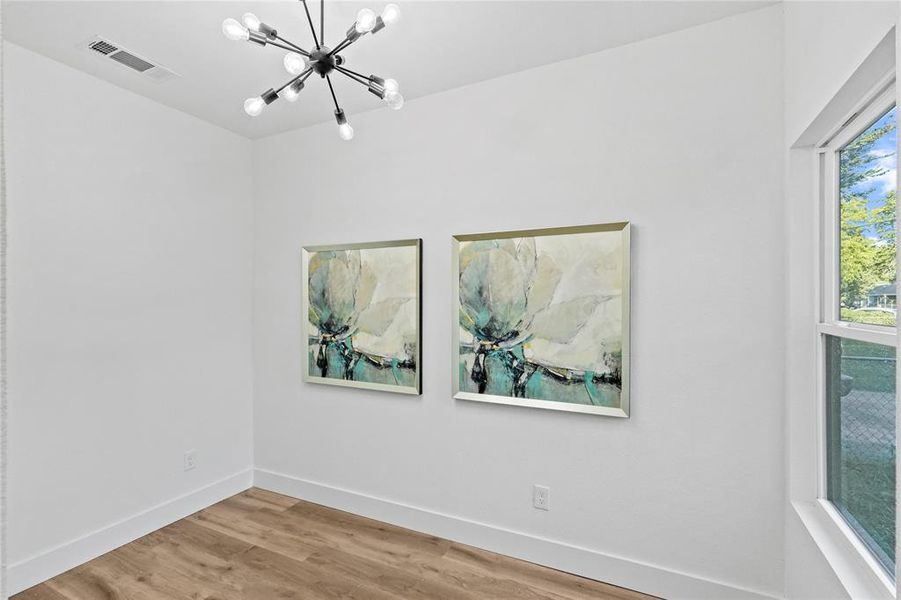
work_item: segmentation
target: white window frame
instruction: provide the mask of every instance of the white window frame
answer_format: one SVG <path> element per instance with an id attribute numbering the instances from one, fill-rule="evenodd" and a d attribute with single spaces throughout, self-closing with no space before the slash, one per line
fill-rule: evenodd
<path id="1" fill-rule="evenodd" d="M 847 144 L 867 129 L 896 104 L 894 76 L 890 76 L 880 82 L 849 117 L 817 146 L 818 160 L 817 172 L 821 230 L 818 256 L 820 279 L 817 332 L 817 460 L 817 502 L 847 541 L 873 572 L 893 598 L 896 594 L 896 583 L 827 496 L 827 475 L 826 379 L 825 366 L 826 336 L 850 339 L 898 348 L 897 327 L 853 323 L 840 320 L 840 272 L 839 253 L 840 249 L 839 152 Z"/>

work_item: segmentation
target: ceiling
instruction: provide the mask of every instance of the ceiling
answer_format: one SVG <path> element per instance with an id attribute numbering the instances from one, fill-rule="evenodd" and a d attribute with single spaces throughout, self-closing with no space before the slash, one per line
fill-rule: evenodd
<path id="1" fill-rule="evenodd" d="M 4 35 L 8 40 L 107 81 L 250 138 L 258 138 L 333 119 L 333 106 L 325 83 L 312 77 L 296 103 L 276 102 L 255 119 L 243 113 L 243 100 L 286 82 L 289 77 L 281 65 L 285 51 L 226 40 L 220 31 L 222 20 L 251 10 L 278 30 L 280 35 L 308 49 L 312 43 L 302 4 L 294 0 L 270 1 L 72 1 L 13 0 L 4 3 Z M 615 1 L 517 0 L 497 1 L 395 0 L 402 8 L 402 20 L 374 36 L 366 36 L 342 54 L 349 69 L 397 79 L 407 100 L 542 65 L 595 52 L 767 6 L 771 1 Z M 86 49 L 87 41 L 98 35 L 180 74 L 179 78 L 159 83 Z M 357 11 L 367 4 L 378 11 L 388 0 L 371 3 L 329 0 L 325 7 L 326 43 L 334 45 L 353 22 Z M 351 121 L 354 113 L 379 108 L 386 110 L 363 86 L 336 74 L 332 78 L 338 98 Z M 319 2 L 310 1 L 314 21 L 318 24 Z"/>

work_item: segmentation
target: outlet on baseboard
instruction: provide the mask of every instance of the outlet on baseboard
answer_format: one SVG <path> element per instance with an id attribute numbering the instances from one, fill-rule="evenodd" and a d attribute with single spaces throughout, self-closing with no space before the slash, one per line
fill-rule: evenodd
<path id="1" fill-rule="evenodd" d="M 195 469 L 197 465 L 197 450 L 189 450 L 184 453 L 184 471 L 189 471 Z"/>
<path id="2" fill-rule="evenodd" d="M 549 496 L 550 490 L 548 486 L 537 485 L 533 485 L 533 507 L 540 510 L 549 510 Z"/>

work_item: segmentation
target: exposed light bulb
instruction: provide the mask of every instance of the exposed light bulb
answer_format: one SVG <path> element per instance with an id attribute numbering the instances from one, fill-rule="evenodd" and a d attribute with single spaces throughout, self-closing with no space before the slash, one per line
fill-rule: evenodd
<path id="1" fill-rule="evenodd" d="M 256 31 L 260 31 L 261 20 L 253 13 L 248 12 L 243 15 L 242 19 L 244 24 L 248 29 Z"/>
<path id="2" fill-rule="evenodd" d="M 354 137 L 354 131 L 351 125 L 345 122 L 338 126 L 338 133 L 342 140 L 349 141 Z"/>
<path id="3" fill-rule="evenodd" d="M 283 90 L 280 96 L 290 102 L 294 102 L 298 99 L 300 92 L 303 88 L 303 82 L 296 82 Z"/>
<path id="4" fill-rule="evenodd" d="M 307 65 L 306 59 L 302 56 L 298 54 L 288 52 L 284 58 L 284 66 L 288 73 L 295 75 L 299 75 L 306 69 Z"/>
<path id="5" fill-rule="evenodd" d="M 382 20 L 387 27 L 399 21 L 401 16 L 400 7 L 396 4 L 390 2 L 384 9 L 381 15 Z"/>
<path id="6" fill-rule="evenodd" d="M 266 103 L 262 97 L 258 96 L 259 97 L 248 98 L 244 103 L 244 111 L 250 116 L 254 117 L 259 115 L 262 111 Z"/>
<path id="7" fill-rule="evenodd" d="M 404 97 L 398 92 L 394 91 L 392 92 L 386 92 L 384 99 L 387 105 L 391 108 L 395 110 L 399 110 L 403 107 L 404 103 Z"/>
<path id="8" fill-rule="evenodd" d="M 343 140 L 347 141 L 352 139 L 354 134 L 354 130 L 347 122 L 346 116 L 343 109 L 338 108 L 335 112 L 335 118 L 338 125 L 338 131 L 339 135 Z"/>
<path id="9" fill-rule="evenodd" d="M 249 31 L 236 20 L 232 18 L 223 20 L 222 29 L 223 34 L 229 39 L 234 41 L 241 40 L 249 40 Z"/>
<path id="10" fill-rule="evenodd" d="M 370 32 L 376 26 L 376 15 L 371 9 L 365 8 L 359 11 L 357 15 L 356 21 L 354 26 L 356 31 L 361 34 Z"/>
<path id="11" fill-rule="evenodd" d="M 386 93 L 393 92 L 399 92 L 399 85 L 397 81 L 389 78 L 390 79 L 385 79 L 383 83 L 383 87 Z"/>

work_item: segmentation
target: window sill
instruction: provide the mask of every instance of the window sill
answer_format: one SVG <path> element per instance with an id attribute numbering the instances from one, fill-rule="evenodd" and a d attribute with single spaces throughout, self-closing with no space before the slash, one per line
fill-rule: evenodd
<path id="1" fill-rule="evenodd" d="M 793 507 L 809 533 L 851 598 L 863 600 L 895 600 L 895 585 L 885 573 L 875 559 L 829 503 L 822 500 L 805 502 L 792 502 Z"/>

